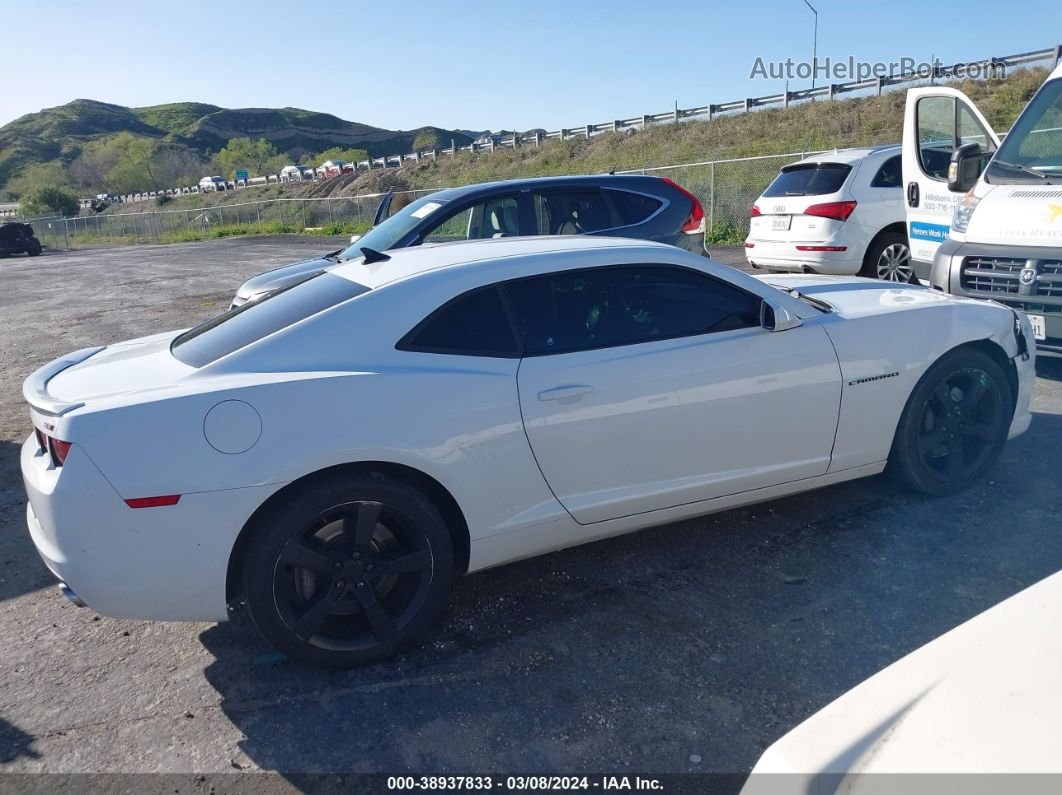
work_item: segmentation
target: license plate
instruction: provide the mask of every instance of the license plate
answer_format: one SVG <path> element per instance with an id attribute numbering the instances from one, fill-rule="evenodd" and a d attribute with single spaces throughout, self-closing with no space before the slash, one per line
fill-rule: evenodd
<path id="1" fill-rule="evenodd" d="M 1046 327 L 1044 315 L 1030 315 L 1028 317 L 1031 323 L 1035 340 L 1046 340 Z"/>
<path id="2" fill-rule="evenodd" d="M 772 231 L 787 231 L 790 229 L 792 217 L 788 215 L 784 215 L 782 216 L 772 216 L 771 223 L 771 227 Z"/>

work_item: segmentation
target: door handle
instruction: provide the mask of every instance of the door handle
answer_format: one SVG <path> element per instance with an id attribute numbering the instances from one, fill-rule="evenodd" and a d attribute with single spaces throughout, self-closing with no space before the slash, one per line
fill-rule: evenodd
<path id="1" fill-rule="evenodd" d="M 567 385 L 549 389 L 539 392 L 537 396 L 540 401 L 559 401 L 563 403 L 574 402 L 593 391 L 593 387 L 589 385 Z"/>
<path id="2" fill-rule="evenodd" d="M 920 200 L 919 184 L 913 181 L 907 184 L 907 204 L 911 207 L 918 207 Z"/>

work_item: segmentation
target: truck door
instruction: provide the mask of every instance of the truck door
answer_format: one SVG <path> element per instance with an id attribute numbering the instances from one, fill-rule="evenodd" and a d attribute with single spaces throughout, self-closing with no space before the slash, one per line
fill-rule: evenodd
<path id="1" fill-rule="evenodd" d="M 999 139 L 977 107 L 960 91 L 945 87 L 928 87 L 909 90 L 906 99 L 902 147 L 902 173 L 905 193 L 906 215 L 913 268 L 919 279 L 926 281 L 937 249 L 948 236 L 953 208 L 962 195 L 948 191 L 948 169 L 952 152 L 959 146 L 976 142 L 982 147 L 982 169 L 999 144 Z"/>

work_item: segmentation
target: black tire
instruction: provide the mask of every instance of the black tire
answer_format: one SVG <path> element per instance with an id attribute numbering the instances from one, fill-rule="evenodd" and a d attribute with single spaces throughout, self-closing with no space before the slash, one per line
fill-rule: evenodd
<path id="1" fill-rule="evenodd" d="M 428 498 L 409 485 L 380 475 L 337 473 L 320 478 L 287 495 L 257 517 L 249 531 L 255 534 L 244 560 L 244 586 L 250 614 L 261 632 L 276 648 L 295 661 L 325 668 L 342 669 L 379 661 L 416 642 L 445 607 L 453 578 L 452 540 L 440 512 Z"/>
<path id="2" fill-rule="evenodd" d="M 995 465 L 1006 441 L 1014 409 L 1014 398 L 1010 384 L 1000 365 L 989 355 L 973 349 L 958 349 L 947 354 L 930 367 L 915 387 L 900 418 L 889 459 L 889 471 L 917 491 L 932 495 L 944 495 L 957 492 L 979 480 Z"/>
<path id="3" fill-rule="evenodd" d="M 32 257 L 37 256 L 41 254 L 41 249 L 37 248 L 38 249 L 32 249 L 28 251 L 27 252 L 28 256 Z"/>
<path id="4" fill-rule="evenodd" d="M 878 235 L 871 243 L 866 252 L 861 270 L 858 275 L 865 277 L 901 283 L 918 283 L 912 268 L 909 243 L 906 234 L 898 232 L 885 232 Z"/>

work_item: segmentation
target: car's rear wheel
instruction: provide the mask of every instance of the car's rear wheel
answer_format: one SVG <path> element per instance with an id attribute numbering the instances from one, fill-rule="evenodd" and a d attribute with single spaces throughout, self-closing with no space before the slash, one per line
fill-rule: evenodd
<path id="1" fill-rule="evenodd" d="M 862 276 L 901 283 L 910 283 L 915 281 L 909 245 L 906 235 L 898 232 L 888 232 L 878 236 L 868 248 L 860 274 Z"/>
<path id="2" fill-rule="evenodd" d="M 1006 441 L 1014 408 L 1014 400 L 1010 384 L 1000 365 L 990 356 L 980 351 L 967 349 L 948 353 L 930 368 L 915 387 L 900 419 L 889 461 L 890 470 L 910 486 L 923 493 L 941 495 L 959 491 L 984 476 L 995 464 Z"/>
<path id="3" fill-rule="evenodd" d="M 253 540 L 244 562 L 244 578 L 248 607 L 257 627 L 279 650 L 296 661 L 329 668 L 346 668 L 378 661 L 415 642 L 432 623 L 446 603 L 453 576 L 452 542 L 441 514 L 428 498 L 407 484 L 378 475 L 334 473 L 283 497 L 255 520 Z"/>

